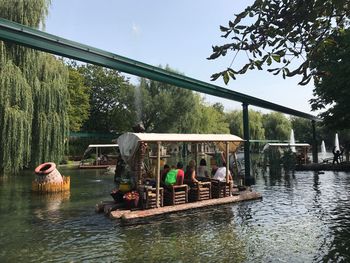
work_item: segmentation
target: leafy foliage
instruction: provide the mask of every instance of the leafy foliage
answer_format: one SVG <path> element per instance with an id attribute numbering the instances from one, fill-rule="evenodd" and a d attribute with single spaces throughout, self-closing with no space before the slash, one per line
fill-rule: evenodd
<path id="1" fill-rule="evenodd" d="M 83 130 L 103 132 L 117 131 L 121 132 L 129 130 L 135 122 L 134 99 L 134 87 L 130 84 L 128 80 L 117 71 L 100 67 L 95 65 L 84 65 L 78 67 L 78 70 L 82 75 L 84 79 L 84 85 L 91 89 L 90 100 L 90 116 L 84 125 Z"/>
<path id="2" fill-rule="evenodd" d="M 15 172 L 29 165 L 35 166 L 44 161 L 52 161 L 57 162 L 62 159 L 66 146 L 65 141 L 68 134 L 68 119 L 67 110 L 68 106 L 67 77 L 67 72 L 62 63 L 57 61 L 53 56 L 45 55 L 31 49 L 9 43 L 0 42 L 0 73 L 1 77 L 0 84 L 0 131 L 1 135 L 0 144 L 0 172 Z M 24 1 L 20 0 L 8 1 L 0 0 L 0 16 L 36 28 L 42 25 L 47 12 L 50 1 L 42 0 Z"/>
<path id="3" fill-rule="evenodd" d="M 167 84 L 158 82 L 151 80 L 141 79 L 139 87 L 142 95 L 142 102 L 139 108 L 143 108 L 139 117 L 147 132 L 198 133 L 225 133 L 229 132 L 227 123 L 225 121 L 222 104 L 218 103 L 212 106 L 206 105 L 200 95 L 191 91 L 180 88 Z M 170 67 L 164 68 L 169 71 L 173 71 Z"/>
<path id="4" fill-rule="evenodd" d="M 142 107 L 141 120 L 146 130 L 150 132 L 179 132 L 188 133 L 191 128 L 191 123 L 195 122 L 191 115 L 195 107 L 195 102 L 194 95 L 191 91 L 183 89 L 164 83 L 158 82 L 151 80 L 141 79 L 140 84 L 140 88 L 142 92 Z"/>
<path id="5" fill-rule="evenodd" d="M 263 126 L 263 120 L 261 112 L 252 110 L 249 110 L 249 124 L 250 138 L 256 140 L 264 140 L 265 138 L 265 130 Z M 231 134 L 235 134 L 243 138 L 243 115 L 242 110 L 235 110 L 237 111 L 233 111 L 226 114 L 226 119 L 229 124 L 230 132 Z"/>
<path id="6" fill-rule="evenodd" d="M 33 152 L 31 160 L 32 167 L 41 163 L 50 161 L 59 163 L 66 152 L 66 142 L 68 137 L 69 127 L 68 111 L 69 103 L 69 93 L 67 89 L 69 75 L 66 67 L 62 62 L 57 60 L 54 56 L 46 54 L 42 54 L 38 57 L 40 68 L 37 78 L 40 84 L 32 87 L 33 93 L 34 110 L 33 114 L 32 147 Z"/>
<path id="7" fill-rule="evenodd" d="M 289 137 L 291 129 L 291 123 L 282 113 L 274 112 L 272 113 L 263 115 L 263 126 L 265 130 L 265 133 L 266 139 L 271 140 L 279 140 L 281 141 L 290 139 L 289 138 Z"/>
<path id="8" fill-rule="evenodd" d="M 68 112 L 69 116 L 69 124 L 70 122 L 69 129 L 71 131 L 80 131 L 83 124 L 89 117 L 90 103 L 89 105 L 90 92 L 90 88 L 84 85 L 84 79 L 82 75 L 73 67 L 69 67 L 69 83 L 68 87 L 69 93 L 69 108 Z"/>
<path id="9" fill-rule="evenodd" d="M 348 0 L 260 0 L 256 0 L 253 4 L 249 6 L 242 12 L 236 15 L 234 20 L 228 22 L 228 26 L 219 26 L 224 38 L 230 38 L 230 42 L 220 46 L 213 46 L 213 54 L 207 59 L 215 59 L 221 56 L 225 56 L 230 51 L 234 52 L 235 56 L 240 52 L 246 53 L 247 57 L 247 61 L 241 68 L 237 69 L 229 68 L 221 72 L 212 75 L 212 81 L 222 76 L 226 84 L 230 78 L 235 79 L 236 74 L 244 74 L 249 70 L 255 69 L 262 70 L 264 66 L 269 67 L 268 71 L 278 74 L 281 73 L 284 78 L 298 75 L 302 75 L 301 86 L 306 84 L 312 79 L 312 73 L 310 70 L 310 63 L 317 55 L 317 51 L 320 46 L 330 41 L 330 36 L 343 28 L 348 27 L 350 10 Z"/>
<path id="10" fill-rule="evenodd" d="M 350 104 L 350 90 L 349 86 L 350 80 L 350 30 L 342 30 L 333 34 L 327 43 L 325 43 L 318 48 L 317 57 L 314 57 L 311 65 L 316 73 L 315 82 L 315 87 L 313 91 L 315 98 L 310 100 L 313 110 L 324 110 L 321 114 L 326 126 L 335 130 L 350 129 L 350 110 L 349 112 Z"/>
<path id="11" fill-rule="evenodd" d="M 297 117 L 292 117 L 291 120 L 291 124 L 294 131 L 295 137 L 299 142 L 303 142 L 308 143 L 311 145 L 312 145 L 313 139 L 312 126 L 312 122 L 309 120 Z M 318 132 L 315 133 L 318 134 Z"/>

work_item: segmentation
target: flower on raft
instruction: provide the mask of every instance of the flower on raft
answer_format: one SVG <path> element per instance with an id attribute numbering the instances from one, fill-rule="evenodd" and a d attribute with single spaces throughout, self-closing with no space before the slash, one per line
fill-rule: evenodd
<path id="1" fill-rule="evenodd" d="M 139 198 L 139 193 L 136 191 L 130 191 L 132 192 L 128 192 L 124 194 L 123 199 L 128 200 L 134 200 L 138 198 Z"/>

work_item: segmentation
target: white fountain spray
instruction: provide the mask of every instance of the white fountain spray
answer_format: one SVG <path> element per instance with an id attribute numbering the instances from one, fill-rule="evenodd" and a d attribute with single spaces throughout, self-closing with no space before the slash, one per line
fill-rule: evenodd
<path id="1" fill-rule="evenodd" d="M 324 140 L 322 140 L 321 147 L 321 153 L 322 159 L 326 159 L 327 152 L 326 149 Z"/>
<path id="2" fill-rule="evenodd" d="M 295 144 L 294 131 L 295 130 L 291 129 L 290 138 L 290 144 Z M 295 153 L 296 151 L 296 150 L 295 146 L 291 146 L 290 149 L 291 147 L 291 151 Z"/>
<path id="3" fill-rule="evenodd" d="M 339 151 L 338 150 L 340 151 L 339 142 L 338 135 L 336 132 L 335 137 L 335 142 L 334 147 L 335 145 L 335 151 Z"/>

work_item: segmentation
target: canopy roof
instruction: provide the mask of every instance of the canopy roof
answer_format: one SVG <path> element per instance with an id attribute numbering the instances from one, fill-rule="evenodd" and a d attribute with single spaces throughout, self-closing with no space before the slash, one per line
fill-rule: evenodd
<path id="1" fill-rule="evenodd" d="M 118 142 L 126 139 L 128 140 L 135 139 L 140 142 L 197 142 L 243 142 L 244 140 L 236 135 L 226 134 L 186 134 L 164 133 L 125 133 L 118 138 Z"/>
<path id="2" fill-rule="evenodd" d="M 118 144 L 92 144 L 87 147 L 89 148 L 96 148 L 111 147 L 118 147 Z"/>
<path id="3" fill-rule="evenodd" d="M 235 152 L 240 145 L 244 140 L 237 136 L 229 134 L 185 134 L 163 133 L 125 133 L 119 137 L 117 141 L 123 158 L 127 161 L 134 156 L 140 142 L 157 143 L 155 142 L 166 143 L 185 142 L 202 143 L 206 143 L 213 142 L 218 144 L 220 150 L 224 151 L 226 149 L 226 145 L 225 141 L 229 143 L 229 152 Z"/>

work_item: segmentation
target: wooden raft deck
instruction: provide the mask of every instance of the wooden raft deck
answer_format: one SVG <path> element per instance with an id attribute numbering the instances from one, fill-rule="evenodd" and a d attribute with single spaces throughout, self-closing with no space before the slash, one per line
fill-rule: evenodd
<path id="1" fill-rule="evenodd" d="M 257 192 L 247 191 L 240 191 L 239 194 L 228 197 L 219 198 L 200 201 L 178 205 L 170 206 L 166 206 L 158 208 L 143 210 L 118 210 L 113 211 L 113 204 L 110 202 L 100 203 L 102 204 L 98 205 L 100 209 L 95 211 L 103 211 L 113 219 L 120 219 L 124 224 L 147 223 L 152 219 L 165 217 L 165 215 L 197 209 L 204 208 L 209 208 L 215 206 L 222 205 L 244 201 L 262 199 L 261 194 Z"/>

